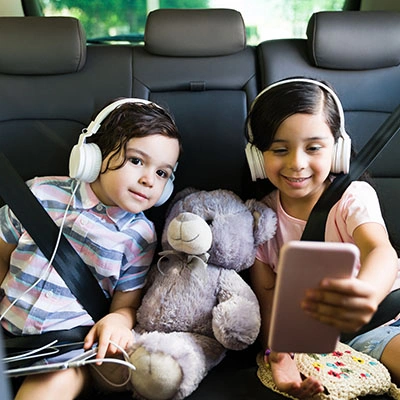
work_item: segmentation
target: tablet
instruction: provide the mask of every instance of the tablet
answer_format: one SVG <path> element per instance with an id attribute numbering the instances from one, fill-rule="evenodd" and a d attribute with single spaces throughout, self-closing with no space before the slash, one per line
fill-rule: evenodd
<path id="1" fill-rule="evenodd" d="M 277 277 L 273 302 L 269 335 L 269 345 L 272 350 L 279 352 L 318 353 L 328 353 L 334 351 L 339 339 L 340 333 L 338 329 L 316 320 L 303 311 L 300 303 L 304 299 L 306 290 L 317 287 L 323 278 L 329 277 L 334 278 L 344 278 L 351 277 L 359 261 L 359 250 L 355 245 L 347 243 L 319 242 L 307 241 L 291 241 L 282 246 L 277 271 Z"/>
<path id="2" fill-rule="evenodd" d="M 85 364 L 85 362 L 95 357 L 97 353 L 97 346 L 93 346 L 90 350 L 83 350 L 84 342 L 79 342 L 64 344 L 56 344 L 53 342 L 48 345 L 38 349 L 21 352 L 17 352 L 9 354 L 2 360 L 4 367 L 4 374 L 9 377 L 13 377 L 51 372 L 65 369 L 79 367 Z M 57 355 L 64 351 L 68 352 L 62 360 Z M 46 363 L 40 363 L 46 356 L 48 357 Z M 32 364 L 38 360 L 39 364 Z"/>

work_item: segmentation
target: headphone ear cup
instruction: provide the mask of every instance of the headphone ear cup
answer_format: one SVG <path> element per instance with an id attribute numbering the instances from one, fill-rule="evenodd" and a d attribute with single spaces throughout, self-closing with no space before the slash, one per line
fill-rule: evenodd
<path id="1" fill-rule="evenodd" d="M 167 182 L 161 195 L 157 202 L 153 205 L 156 207 L 158 207 L 165 203 L 170 197 L 172 195 L 174 188 L 173 181 L 174 180 L 170 178 Z"/>
<path id="2" fill-rule="evenodd" d="M 347 133 L 343 131 L 334 146 L 333 156 L 332 159 L 331 172 L 336 173 L 340 173 L 342 172 L 346 174 L 348 173 L 350 168 L 351 148 L 351 140 Z"/>
<path id="3" fill-rule="evenodd" d="M 250 143 L 246 145 L 245 151 L 247 160 L 251 173 L 252 181 L 256 181 L 258 179 L 266 179 L 267 177 L 265 173 L 264 162 L 263 154 L 257 147 Z"/>
<path id="4" fill-rule="evenodd" d="M 100 172 L 101 168 L 102 160 L 102 156 L 101 151 L 97 144 L 93 143 L 86 143 L 79 145 L 75 145 L 72 150 L 70 155 L 69 166 L 69 173 L 71 178 L 75 178 L 85 182 L 90 183 L 96 180 Z"/>

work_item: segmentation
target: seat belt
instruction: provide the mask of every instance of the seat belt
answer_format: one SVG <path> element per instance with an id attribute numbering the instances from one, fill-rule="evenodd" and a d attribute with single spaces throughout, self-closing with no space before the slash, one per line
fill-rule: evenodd
<path id="1" fill-rule="evenodd" d="M 9 206 L 45 256 L 50 260 L 56 244 L 59 233 L 59 228 L 52 219 L 13 167 L 4 154 L 0 152 L 0 195 Z M 98 282 L 92 273 L 64 236 L 62 236 L 52 265 L 59 274 L 73 294 L 96 322 L 108 313 L 110 304 Z"/>
<path id="2" fill-rule="evenodd" d="M 363 147 L 350 165 L 350 169 L 348 174 L 341 174 L 337 176 L 315 205 L 311 213 L 302 236 L 302 240 L 324 241 L 326 220 L 329 212 L 333 206 L 342 196 L 344 192 L 351 182 L 357 180 L 368 168 L 380 153 L 388 144 L 393 137 L 397 134 L 400 129 L 400 104 L 378 129 L 375 133 Z"/>
<path id="3" fill-rule="evenodd" d="M 342 196 L 344 192 L 351 182 L 358 179 L 369 167 L 383 149 L 387 146 L 390 141 L 400 130 L 400 104 L 378 129 L 370 139 L 364 146 L 351 164 L 349 173 L 337 176 L 315 205 L 306 224 L 301 240 L 320 241 L 325 241 L 325 232 L 326 222 L 329 212 L 333 206 Z M 400 289 L 391 292 L 380 304 L 372 320 L 357 332 L 353 334 L 341 334 L 341 340 L 348 341 L 359 334 L 364 333 L 377 327 L 395 318 L 400 313 Z"/>

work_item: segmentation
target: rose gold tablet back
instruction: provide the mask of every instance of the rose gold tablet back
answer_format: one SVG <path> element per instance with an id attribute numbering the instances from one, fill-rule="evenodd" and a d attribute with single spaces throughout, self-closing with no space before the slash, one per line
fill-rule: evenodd
<path id="1" fill-rule="evenodd" d="M 320 322 L 307 315 L 301 308 L 301 302 L 304 298 L 306 289 L 317 287 L 324 277 L 345 278 L 351 276 L 359 260 L 359 251 L 355 245 L 344 243 L 297 241 L 290 241 L 282 247 L 277 273 L 277 276 L 269 337 L 269 345 L 272 350 L 282 352 L 325 353 L 333 351 L 339 338 L 340 332 L 336 328 Z"/>

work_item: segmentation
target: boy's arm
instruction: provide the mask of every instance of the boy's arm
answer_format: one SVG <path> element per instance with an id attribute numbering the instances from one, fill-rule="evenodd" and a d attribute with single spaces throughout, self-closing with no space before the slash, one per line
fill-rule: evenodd
<path id="1" fill-rule="evenodd" d="M 13 252 L 16 247 L 16 244 L 10 244 L 6 242 L 0 238 L 0 285 L 2 281 L 3 283 L 4 278 L 6 275 L 9 269 L 11 253 Z"/>
<path id="2" fill-rule="evenodd" d="M 141 301 L 141 289 L 131 291 L 125 292 L 117 291 L 114 293 L 110 308 L 110 313 L 115 313 L 121 315 L 125 320 L 130 330 L 135 326 L 136 322 L 136 312 L 140 305 Z"/>

